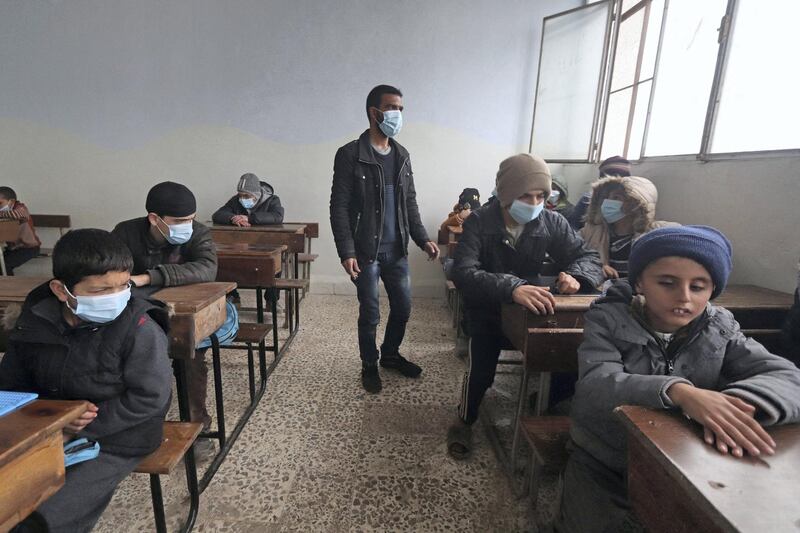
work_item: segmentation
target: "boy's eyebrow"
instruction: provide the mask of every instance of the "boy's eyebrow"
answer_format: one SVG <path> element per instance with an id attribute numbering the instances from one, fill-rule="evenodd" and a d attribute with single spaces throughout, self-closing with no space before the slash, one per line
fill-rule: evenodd
<path id="1" fill-rule="evenodd" d="M 683 279 L 678 276 L 667 274 L 658 274 L 657 277 L 661 279 L 679 280 Z M 707 277 L 698 277 L 690 279 L 692 282 L 696 282 L 700 281 L 702 282 L 711 283 L 711 279 Z"/>

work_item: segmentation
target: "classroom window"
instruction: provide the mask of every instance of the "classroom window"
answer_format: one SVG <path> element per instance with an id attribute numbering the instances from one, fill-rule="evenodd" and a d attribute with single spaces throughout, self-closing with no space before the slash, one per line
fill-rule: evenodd
<path id="1" fill-rule="evenodd" d="M 605 0 L 544 19 L 541 53 L 530 150 L 554 161 L 597 161 L 616 154 L 635 160 L 644 157 L 695 154 L 703 158 L 713 154 L 800 148 L 800 107 L 793 97 L 800 82 L 800 72 L 780 59 L 800 45 L 800 38 L 793 25 L 800 17 L 800 0 L 773 0 L 767 4 L 753 0 Z M 591 95 L 591 80 L 601 77 L 594 99 Z M 579 103 L 572 97 L 581 90 Z"/>

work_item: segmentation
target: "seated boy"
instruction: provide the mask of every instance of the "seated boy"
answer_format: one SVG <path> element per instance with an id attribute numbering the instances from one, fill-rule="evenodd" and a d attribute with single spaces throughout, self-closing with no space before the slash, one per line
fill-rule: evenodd
<path id="1" fill-rule="evenodd" d="M 217 259 L 216 250 L 208 228 L 196 221 L 196 200 L 192 192 L 184 185 L 172 182 L 162 182 L 152 187 L 147 196 L 146 203 L 147 216 L 133 219 L 119 223 L 113 231 L 131 250 L 133 256 L 132 283 L 142 292 L 150 294 L 166 287 L 215 281 L 217 271 Z M 186 363 L 189 399 L 190 421 L 203 422 L 205 430 L 210 426 L 211 418 L 206 407 L 207 378 L 208 370 L 204 356 L 206 348 L 197 350 L 193 359 Z M 201 446 L 210 441 L 199 441 Z"/>
<path id="2" fill-rule="evenodd" d="M 552 176 L 552 190 L 550 195 L 546 201 L 545 207 L 560 214 L 569 220 L 574 209 L 574 205 L 568 201 L 568 188 L 566 182 L 560 177 L 556 176 Z"/>
<path id="3" fill-rule="evenodd" d="M 446 232 L 449 226 L 461 226 L 472 211 L 477 209 L 481 206 L 480 201 L 480 195 L 478 189 L 472 188 L 465 188 L 460 194 L 456 203 L 446 219 L 440 226 L 440 230 Z"/>
<path id="4" fill-rule="evenodd" d="M 64 486 L 39 506 L 38 512 L 46 521 L 50 532 L 76 533 L 90 531 L 108 504 L 118 484 L 132 472 L 141 459 L 160 446 L 163 420 L 170 402 L 172 371 L 167 355 L 167 314 L 162 305 L 131 296 L 129 281 L 133 260 L 126 246 L 110 233 L 95 228 L 69 231 L 57 242 L 52 255 L 54 279 L 36 288 L 28 295 L 9 340 L 8 349 L 0 364 L 0 389 L 35 392 L 45 399 L 90 401 L 88 410 L 64 429 L 64 442 L 77 438 L 86 438 L 100 443 L 100 452 L 97 458 L 67 467 Z"/>
<path id="5" fill-rule="evenodd" d="M 539 273 L 546 254 L 550 255 L 560 270 L 556 284 L 560 294 L 572 294 L 582 290 L 592 290 L 603 281 L 601 265 L 597 253 L 589 249 L 561 215 L 544 209 L 544 204 L 551 191 L 551 177 L 545 161 L 538 157 L 520 153 L 501 162 L 496 177 L 497 201 L 477 210 L 467 219 L 455 256 L 453 279 L 463 296 L 470 343 L 469 368 L 464 380 L 457 420 L 448 432 L 448 450 L 455 459 L 467 458 L 471 450 L 471 427 L 477 418 L 480 404 L 487 389 L 492 385 L 501 348 L 510 344 L 501 331 L 500 304 L 515 302 L 538 314 L 553 314 L 555 301 L 548 287 L 540 286 Z"/>
<path id="6" fill-rule="evenodd" d="M 256 174 L 248 173 L 240 177 L 237 187 L 238 194 L 233 197 L 213 214 L 212 219 L 215 224 L 223 224 L 247 227 L 254 225 L 279 224 L 283 222 L 284 212 L 279 196 L 275 195 L 271 185 L 264 181 L 260 181 Z"/>
<path id="7" fill-rule="evenodd" d="M 17 200 L 17 195 L 11 187 L 1 186 L 0 191 L 0 219 L 12 219 L 19 222 L 19 231 L 15 241 L 6 243 L 6 247 L 3 253 L 7 275 L 13 275 L 15 269 L 31 259 L 39 256 L 41 243 L 36 234 L 32 218 L 25 204 Z"/>
<path id="8" fill-rule="evenodd" d="M 598 251 L 606 279 L 614 279 L 628 277 L 628 259 L 633 242 L 647 232 L 659 227 L 676 224 L 654 220 L 658 195 L 655 185 L 647 179 L 640 177 L 609 177 L 593 183 L 592 195 L 584 225 L 580 232 L 589 247 Z"/>
<path id="9" fill-rule="evenodd" d="M 784 325 L 782 333 L 782 351 L 781 355 L 794 362 L 796 366 L 800 367 L 800 271 L 798 274 L 797 287 L 794 296 L 794 303 L 791 308 Z"/>
<path id="10" fill-rule="evenodd" d="M 721 453 L 735 456 L 773 454 L 776 445 L 762 426 L 800 421 L 800 371 L 786 360 L 768 352 L 762 345 L 743 335 L 729 310 L 708 304 L 724 290 L 731 268 L 731 246 L 726 237 L 713 228 L 702 226 L 658 228 L 635 242 L 629 260 L 629 280 L 615 280 L 585 316 L 584 339 L 578 354 L 580 377 L 572 406 L 571 436 L 574 446 L 564 474 L 564 491 L 557 531 L 577 532 L 638 530 L 638 524 L 630 513 L 626 490 L 626 432 L 611 411 L 623 404 L 679 410 L 704 427 L 704 441 Z"/>
<path id="11" fill-rule="evenodd" d="M 626 159 L 619 156 L 612 156 L 603 161 L 599 166 L 599 180 L 609 177 L 625 177 L 631 175 L 631 163 Z M 583 194 L 568 217 L 571 226 L 577 231 L 583 227 L 591 198 L 593 192 L 590 191 Z"/>

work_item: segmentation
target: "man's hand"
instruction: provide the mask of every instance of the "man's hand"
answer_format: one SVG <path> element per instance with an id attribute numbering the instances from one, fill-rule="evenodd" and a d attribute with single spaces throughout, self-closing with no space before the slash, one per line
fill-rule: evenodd
<path id="1" fill-rule="evenodd" d="M 548 287 L 541 287 L 530 285 L 521 285 L 512 291 L 512 298 L 514 302 L 524 306 L 537 315 L 554 314 L 555 300 Z"/>
<path id="2" fill-rule="evenodd" d="M 606 279 L 618 279 L 619 275 L 618 271 L 609 265 L 604 265 L 602 269 L 604 275 L 605 275 Z"/>
<path id="3" fill-rule="evenodd" d="M 351 278 L 353 280 L 357 280 L 360 270 L 356 258 L 348 258 L 342 261 L 342 266 Z"/>
<path id="4" fill-rule="evenodd" d="M 560 294 L 568 295 L 577 293 L 580 289 L 580 283 L 572 276 L 564 272 L 560 272 L 557 281 L 557 288 Z"/>
<path id="5" fill-rule="evenodd" d="M 425 243 L 424 251 L 427 253 L 429 261 L 432 261 L 439 257 L 440 251 L 436 243 L 432 241 L 429 241 Z"/>
<path id="6" fill-rule="evenodd" d="M 98 410 L 97 406 L 91 403 L 88 403 L 87 409 L 78 417 L 64 427 L 64 432 L 68 434 L 76 434 L 81 431 L 96 418 Z"/>
<path id="7" fill-rule="evenodd" d="M 241 227 L 250 227 L 251 225 L 249 219 L 247 215 L 236 215 L 231 218 L 231 224 Z"/>
<path id="8" fill-rule="evenodd" d="M 143 287 L 149 285 L 151 281 L 150 275 L 146 273 L 144 274 L 130 276 L 130 281 L 137 287 Z"/>
<path id="9" fill-rule="evenodd" d="M 471 209 L 467 208 L 462 210 L 457 214 L 462 221 L 463 222 L 467 217 L 471 215 Z"/>
<path id="10" fill-rule="evenodd" d="M 776 446 L 775 442 L 755 419 L 755 407 L 736 397 L 714 391 L 698 388 L 685 383 L 676 383 L 667 390 L 667 394 L 673 402 L 682 409 L 684 413 L 704 427 L 704 441 L 717 448 L 719 452 L 725 454 L 730 453 L 737 457 L 742 457 L 745 449 L 750 455 L 759 456 L 762 452 L 772 455 Z"/>

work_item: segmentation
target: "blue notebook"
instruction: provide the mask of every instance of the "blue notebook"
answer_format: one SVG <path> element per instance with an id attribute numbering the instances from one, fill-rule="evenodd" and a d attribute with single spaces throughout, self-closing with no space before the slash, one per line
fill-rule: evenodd
<path id="1" fill-rule="evenodd" d="M 0 391 L 0 416 L 5 415 L 14 410 L 34 400 L 39 396 L 35 393 L 18 392 L 4 391 Z"/>

